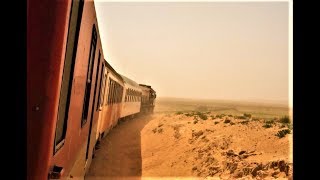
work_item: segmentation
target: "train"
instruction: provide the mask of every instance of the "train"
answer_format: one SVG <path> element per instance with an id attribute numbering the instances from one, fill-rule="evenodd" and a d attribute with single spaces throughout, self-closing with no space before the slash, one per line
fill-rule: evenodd
<path id="1" fill-rule="evenodd" d="M 66 0 L 62 1 L 42 0 L 27 0 L 27 7 L 27 130 L 27 179 L 34 180 L 83 178 L 90 167 L 97 145 L 119 121 L 132 118 L 138 115 L 153 113 L 155 105 L 156 92 L 150 85 L 138 83 L 119 73 L 113 68 L 105 58 L 102 48 L 94 2 L 90 0 Z"/>

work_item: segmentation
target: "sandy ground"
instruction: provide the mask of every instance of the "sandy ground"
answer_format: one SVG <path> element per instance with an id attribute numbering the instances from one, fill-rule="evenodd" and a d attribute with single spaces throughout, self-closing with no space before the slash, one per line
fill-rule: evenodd
<path id="1" fill-rule="evenodd" d="M 188 113 L 177 114 L 173 112 L 171 113 L 156 113 L 148 116 L 140 117 L 130 120 L 121 123 L 111 131 L 109 135 L 101 142 L 100 149 L 97 150 L 89 171 L 85 179 L 165 179 L 197 179 L 291 179 L 292 173 L 292 158 L 290 148 L 292 144 L 292 134 L 288 134 L 282 138 L 275 136 L 278 131 L 287 128 L 281 127 L 281 123 L 275 122 L 270 129 L 262 127 L 265 123 L 264 119 L 252 119 L 245 120 L 227 116 L 219 118 L 210 117 L 216 113 L 212 112 L 205 113 L 209 119 L 203 120 L 196 115 L 187 116 Z M 230 123 L 225 123 L 225 119 L 229 119 Z"/>

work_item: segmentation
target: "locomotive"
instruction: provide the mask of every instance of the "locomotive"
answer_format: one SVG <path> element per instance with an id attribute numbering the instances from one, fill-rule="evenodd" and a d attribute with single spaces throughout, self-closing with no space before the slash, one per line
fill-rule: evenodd
<path id="1" fill-rule="evenodd" d="M 130 118 L 142 113 L 152 113 L 155 105 L 156 93 L 150 85 L 139 84 L 114 70 L 110 64 L 106 61 L 102 49 L 94 2 L 90 0 L 67 0 L 63 1 L 41 0 L 27 0 L 27 8 L 27 99 L 27 172 L 29 180 L 60 179 L 79 178 L 84 177 L 90 166 L 96 145 L 120 120 Z"/>

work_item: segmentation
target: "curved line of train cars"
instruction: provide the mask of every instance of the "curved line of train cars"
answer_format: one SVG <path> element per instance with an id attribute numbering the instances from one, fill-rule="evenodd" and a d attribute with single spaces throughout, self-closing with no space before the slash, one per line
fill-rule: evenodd
<path id="1" fill-rule="evenodd" d="M 120 119 L 131 117 L 140 113 L 153 112 L 156 93 L 150 86 L 137 83 L 130 79 L 117 73 L 107 62 L 104 58 L 95 9 L 93 1 L 77 0 L 54 1 L 50 0 L 27 0 L 27 60 L 27 106 L 27 167 L 28 179 L 32 180 L 55 179 L 63 179 L 73 177 L 83 177 L 89 168 L 96 145 Z"/>

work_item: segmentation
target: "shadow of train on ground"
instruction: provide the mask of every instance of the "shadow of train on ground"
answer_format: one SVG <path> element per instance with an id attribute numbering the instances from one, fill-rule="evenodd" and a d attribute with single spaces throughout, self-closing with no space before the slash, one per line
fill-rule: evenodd
<path id="1" fill-rule="evenodd" d="M 141 176 L 142 169 L 141 146 L 141 136 L 140 132 L 144 127 L 152 118 L 149 116 L 144 116 L 121 122 L 113 129 L 110 132 L 100 143 L 100 148 L 96 152 L 88 173 L 85 178 L 86 180 L 109 179 L 126 179 L 130 177 L 130 179 L 136 177 L 138 180 Z"/>

